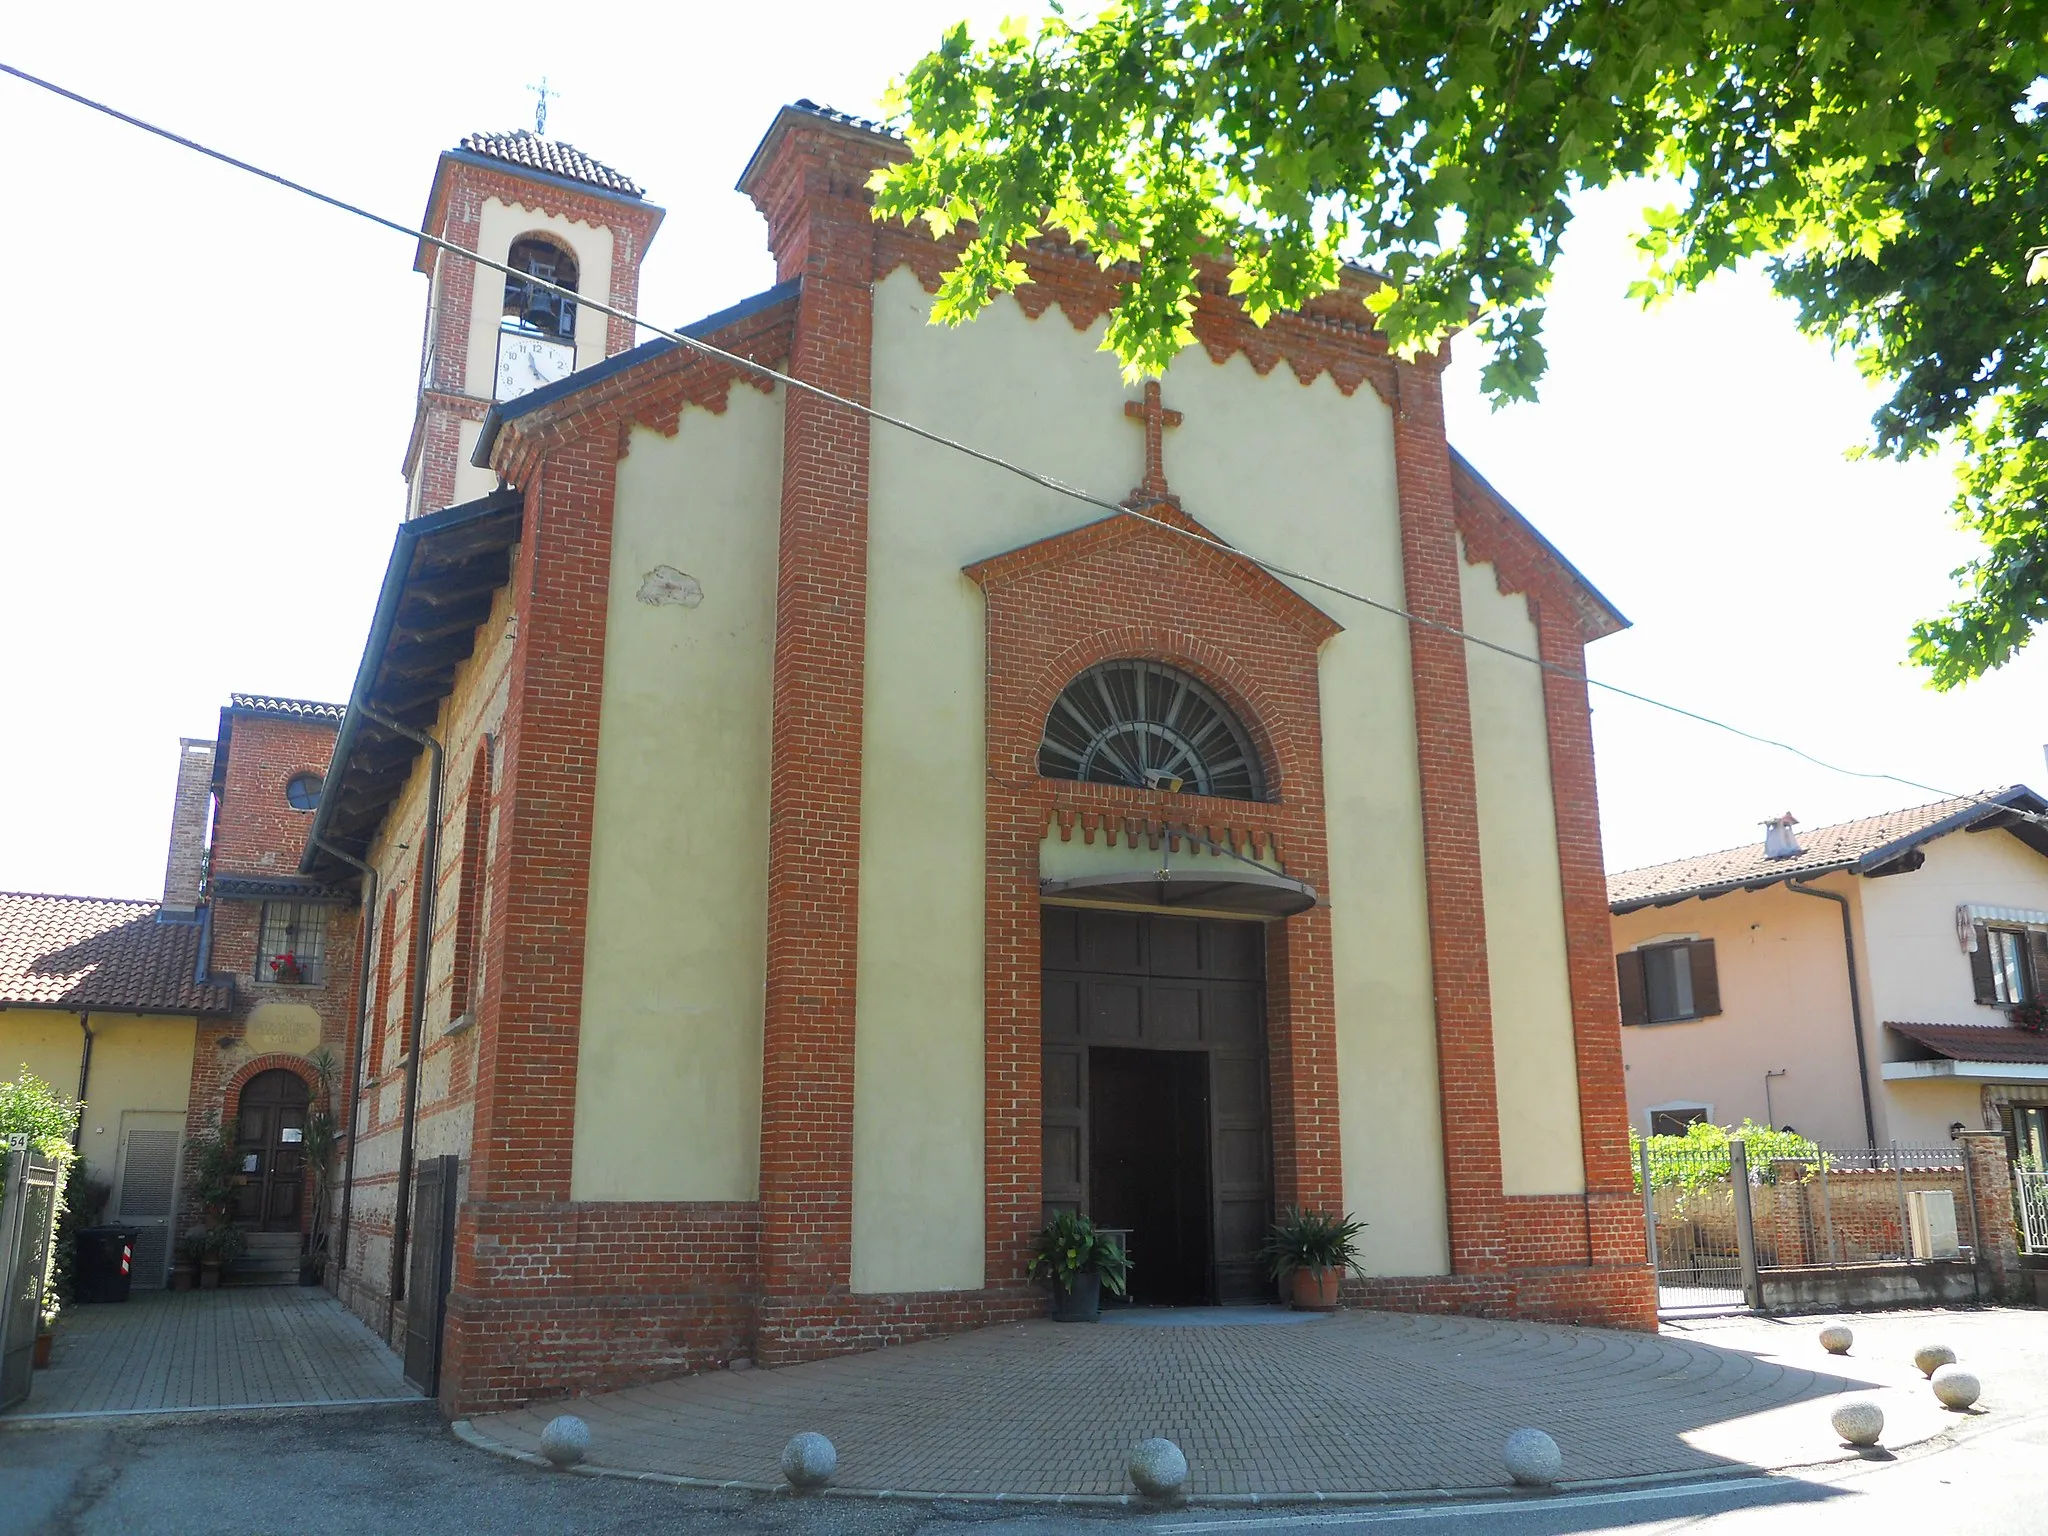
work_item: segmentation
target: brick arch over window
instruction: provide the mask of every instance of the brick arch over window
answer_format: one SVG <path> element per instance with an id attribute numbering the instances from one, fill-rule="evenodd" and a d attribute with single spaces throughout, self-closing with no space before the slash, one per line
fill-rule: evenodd
<path id="1" fill-rule="evenodd" d="M 281 1069 L 292 1072 L 306 1083 L 310 1102 L 317 1101 L 320 1089 L 318 1072 L 306 1058 L 291 1053 L 270 1053 L 252 1059 L 237 1070 L 228 1081 L 224 1089 L 222 1124 L 231 1126 L 239 1116 L 239 1097 L 244 1087 L 256 1077 L 267 1071 Z"/>
<path id="2" fill-rule="evenodd" d="M 1039 850 L 1046 836 L 1159 840 L 1173 826 L 1277 852 L 1288 871 L 1330 898 L 1321 763 L 1319 649 L 1341 627 L 1286 587 L 1244 562 L 1144 519 L 1117 515 L 968 568 L 986 598 L 985 1274 L 991 1289 L 1016 1285 L 1043 1206 Z M 1087 667 L 1116 657 L 1155 661 L 1190 673 L 1235 711 L 1264 760 L 1268 800 L 1257 802 L 1041 777 L 1036 760 L 1046 716 L 1063 687 Z M 1343 1196 L 1336 1102 L 1335 1020 L 1328 915 L 1321 908 L 1266 926 L 1268 1032 L 1275 1202 L 1339 1208 Z M 1146 517 L 1200 528 L 1169 504 L 1155 504 Z"/>
<path id="3" fill-rule="evenodd" d="M 1257 756 L 1268 801 L 1284 802 L 1301 755 L 1283 709 L 1265 697 L 1260 683 L 1226 653 L 1197 634 L 1157 626 L 1121 625 L 1089 635 L 1046 664 L 1032 681 L 1030 709 L 1035 707 L 1041 726 L 1066 688 L 1093 666 L 1119 660 L 1153 662 L 1186 673 L 1214 693 L 1246 733 Z M 1032 749 L 1032 772 L 1036 772 L 1036 745 Z"/>

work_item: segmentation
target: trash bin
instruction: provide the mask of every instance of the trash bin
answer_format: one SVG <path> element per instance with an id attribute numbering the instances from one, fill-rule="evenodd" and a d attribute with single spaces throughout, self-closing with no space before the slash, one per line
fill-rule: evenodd
<path id="1" fill-rule="evenodd" d="M 78 1299 L 83 1302 L 124 1302 L 129 1299 L 134 1246 L 139 1236 L 137 1229 L 103 1225 L 81 1230 L 77 1236 L 75 1270 Z"/>

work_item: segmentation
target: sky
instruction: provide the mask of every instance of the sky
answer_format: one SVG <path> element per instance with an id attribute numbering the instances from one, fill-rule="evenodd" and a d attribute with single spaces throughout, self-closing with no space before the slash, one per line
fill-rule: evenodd
<path id="1" fill-rule="evenodd" d="M 10 211 L 0 262 L 9 307 L 0 395 L 0 889 L 146 897 L 160 893 L 179 736 L 212 736 L 230 690 L 345 700 L 399 514 L 426 290 L 408 242 L 0 76 L 0 200 Z M 1910 623 L 1943 607 L 1972 541 L 1948 525 L 1949 468 L 1846 460 L 1878 398 L 1849 363 L 1802 339 L 1758 274 L 1738 274 L 1648 314 L 1623 295 L 1638 266 L 1628 238 L 1647 193 L 1628 188 L 1584 199 L 1558 271 L 1541 401 L 1494 412 L 1480 396 L 1475 350 L 1460 346 L 1448 379 L 1451 439 L 1634 623 L 1588 653 L 1593 676 L 1796 744 L 1833 763 L 1961 791 L 2043 780 L 2048 644 L 1968 690 L 1938 696 L 1902 661 Z M 0 59 L 404 221 L 420 218 L 437 153 L 467 132 L 531 125 L 533 81 L 559 88 L 548 129 L 639 179 L 669 214 L 642 271 L 643 312 L 678 325 L 772 284 L 761 220 L 732 184 L 779 104 L 805 96 L 860 114 L 957 19 L 985 30 L 1010 8 L 961 0 L 711 5 L 656 6 L 143 6 L 17 7 L 0 30 Z M 1936 798 L 1892 782 L 1847 776 L 1597 691 L 1595 722 L 1608 865 L 1617 869 L 1747 842 L 1787 808 L 1811 826 Z"/>

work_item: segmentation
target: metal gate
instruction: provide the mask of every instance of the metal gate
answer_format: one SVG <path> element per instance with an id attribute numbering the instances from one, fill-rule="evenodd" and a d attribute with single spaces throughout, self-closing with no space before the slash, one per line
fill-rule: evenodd
<path id="1" fill-rule="evenodd" d="M 1660 1312 L 1731 1309 L 1761 1305 L 1746 1153 L 1741 1139 L 1733 1139 L 1724 1151 L 1709 1148 L 1653 1149 L 1645 1142 L 1640 1149 L 1638 1176 L 1643 1195 L 1647 1252 L 1657 1279 Z"/>
<path id="2" fill-rule="evenodd" d="M 26 1400 L 31 1386 L 35 1340 L 40 1327 L 42 1302 L 51 1253 L 52 1230 L 59 1175 L 55 1163 L 29 1152 L 26 1134 L 10 1135 L 0 1167 L 0 1278 L 6 1285 L 0 1296 L 0 1411 Z"/>
<path id="3" fill-rule="evenodd" d="M 416 1169 L 406 1287 L 405 1379 L 430 1398 L 437 1396 L 446 1300 L 451 1281 L 458 1192 L 459 1156 L 451 1154 L 422 1161 Z"/>
<path id="4" fill-rule="evenodd" d="M 2016 1207 L 2019 1215 L 2019 1227 L 2026 1250 L 2031 1254 L 2048 1254 L 2048 1171 L 2016 1164 L 2012 1172 Z"/>

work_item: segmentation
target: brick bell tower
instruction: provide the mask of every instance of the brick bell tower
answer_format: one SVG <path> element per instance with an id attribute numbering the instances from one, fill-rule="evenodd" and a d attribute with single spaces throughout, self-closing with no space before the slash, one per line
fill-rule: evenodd
<path id="1" fill-rule="evenodd" d="M 633 346 L 631 325 L 420 242 L 414 266 L 430 280 L 419 393 L 404 465 L 408 519 L 487 494 L 496 488 L 496 476 L 468 462 L 489 407 L 556 382 Z M 639 267 L 664 214 L 630 178 L 565 143 L 524 131 L 470 135 L 440 156 L 422 228 L 430 234 L 626 311 L 637 311 Z"/>

